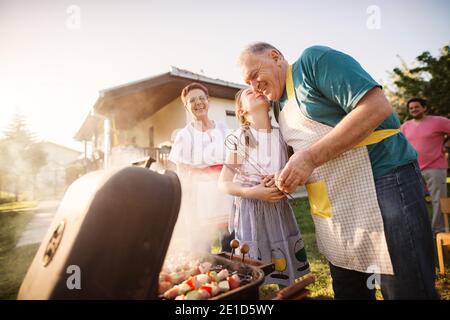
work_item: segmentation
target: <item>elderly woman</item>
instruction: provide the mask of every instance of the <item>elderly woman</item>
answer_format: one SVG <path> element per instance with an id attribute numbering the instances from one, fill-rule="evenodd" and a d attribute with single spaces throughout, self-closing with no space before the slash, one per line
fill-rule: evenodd
<path id="1" fill-rule="evenodd" d="M 227 245 L 230 239 L 227 231 L 228 221 L 232 208 L 232 198 L 218 190 L 217 182 L 224 162 L 224 141 L 228 130 L 225 123 L 209 119 L 208 115 L 209 105 L 209 96 L 207 88 L 199 83 L 191 83 L 182 90 L 181 98 L 186 110 L 192 115 L 192 121 L 177 133 L 169 158 L 177 167 L 177 172 L 181 181 L 183 193 L 179 219 L 182 225 L 178 228 L 187 228 L 185 235 L 190 238 L 190 245 L 198 246 L 200 250 L 209 250 L 214 239 L 221 238 L 223 251 L 229 249 Z"/>

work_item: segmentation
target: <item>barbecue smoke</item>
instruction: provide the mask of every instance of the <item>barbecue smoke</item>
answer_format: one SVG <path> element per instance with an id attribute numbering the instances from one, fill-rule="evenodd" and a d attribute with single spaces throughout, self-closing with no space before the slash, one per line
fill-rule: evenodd
<path id="1" fill-rule="evenodd" d="M 179 175 L 182 188 L 182 196 L 180 209 L 177 221 L 167 255 L 170 256 L 185 252 L 202 254 L 203 253 L 216 253 L 221 251 L 220 242 L 222 236 L 227 232 L 228 226 L 228 221 L 232 208 L 232 197 L 223 194 L 219 194 L 224 200 L 219 199 L 223 204 L 217 205 L 216 201 L 218 192 L 217 185 L 218 173 L 207 177 L 203 176 L 187 176 Z"/>

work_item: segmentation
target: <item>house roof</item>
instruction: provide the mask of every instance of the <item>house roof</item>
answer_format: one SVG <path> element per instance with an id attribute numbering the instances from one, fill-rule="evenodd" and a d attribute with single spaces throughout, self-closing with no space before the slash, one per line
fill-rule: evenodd
<path id="1" fill-rule="evenodd" d="M 71 152 L 75 154 L 79 154 L 83 153 L 79 151 L 68 147 L 63 145 L 59 144 L 49 141 L 44 140 L 36 143 L 39 145 L 44 146 L 49 146 L 51 147 L 60 149 L 64 151 Z"/>
<path id="2" fill-rule="evenodd" d="M 92 137 L 94 131 L 102 120 L 102 116 L 115 120 L 116 129 L 126 129 L 130 128 L 140 121 L 147 118 L 178 97 L 185 86 L 194 81 L 201 83 L 209 89 L 209 96 L 228 99 L 233 99 L 237 91 L 245 86 L 244 85 L 212 78 L 181 69 L 172 66 L 169 72 L 161 74 L 148 78 L 132 82 L 99 91 L 99 96 L 91 112 L 86 118 L 74 138 L 79 141 L 88 140 Z M 96 114 L 101 116 L 94 116 L 91 114 Z"/>

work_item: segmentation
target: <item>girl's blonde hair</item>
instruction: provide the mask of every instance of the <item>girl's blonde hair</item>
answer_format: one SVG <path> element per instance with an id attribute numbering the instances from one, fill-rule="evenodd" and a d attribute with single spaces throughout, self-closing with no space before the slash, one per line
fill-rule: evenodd
<path id="1" fill-rule="evenodd" d="M 238 122 L 241 128 L 241 134 L 244 136 L 239 137 L 239 139 L 244 138 L 245 144 L 246 147 L 250 147 L 252 148 L 256 147 L 258 143 L 257 142 L 252 133 L 250 129 L 250 121 L 246 118 L 244 114 L 241 114 L 244 112 L 242 102 L 242 93 L 248 88 L 243 88 L 238 91 L 235 96 L 235 114 Z"/>
<path id="2" fill-rule="evenodd" d="M 244 112 L 241 98 L 243 93 L 246 89 L 247 88 L 243 88 L 238 91 L 235 96 L 235 114 L 238 122 L 241 128 L 242 127 L 249 128 L 250 124 L 250 123 L 246 117 L 242 114 L 240 115 L 241 111 L 242 113 Z"/>

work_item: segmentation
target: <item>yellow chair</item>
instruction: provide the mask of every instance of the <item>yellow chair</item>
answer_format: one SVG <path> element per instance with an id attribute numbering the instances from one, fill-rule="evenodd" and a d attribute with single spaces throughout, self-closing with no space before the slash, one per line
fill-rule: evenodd
<path id="1" fill-rule="evenodd" d="M 442 214 L 444 215 L 445 232 L 441 232 L 436 235 L 436 238 L 438 255 L 440 274 L 445 274 L 444 264 L 443 247 L 450 246 L 450 232 L 449 227 L 448 214 L 450 214 L 450 198 L 446 198 L 441 198 L 440 201 Z"/>

